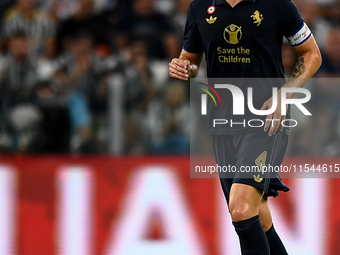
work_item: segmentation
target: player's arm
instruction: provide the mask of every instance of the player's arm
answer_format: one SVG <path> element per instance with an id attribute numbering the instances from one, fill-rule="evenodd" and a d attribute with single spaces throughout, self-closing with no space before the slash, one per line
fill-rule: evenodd
<path id="1" fill-rule="evenodd" d="M 314 38 L 311 34 L 311 36 L 307 41 L 300 45 L 294 47 L 299 56 L 299 59 L 295 66 L 295 67 L 291 76 L 283 87 L 293 87 L 298 88 L 303 86 L 317 71 L 321 65 L 322 60 L 321 55 L 319 48 L 316 43 Z M 278 92 L 278 104 L 277 108 L 274 113 L 267 116 L 268 120 L 280 120 L 272 122 L 267 120 L 266 123 L 264 130 L 267 131 L 269 130 L 268 134 L 271 136 L 277 132 L 280 127 L 281 132 L 284 127 L 280 123 L 285 119 L 285 115 L 281 115 L 281 88 Z M 269 109 L 272 104 L 272 98 L 266 101 L 261 109 Z M 293 97 L 295 93 L 287 93 L 286 96 L 288 99 Z"/>
<path id="2" fill-rule="evenodd" d="M 294 47 L 295 51 L 299 54 L 299 59 L 296 64 L 292 74 L 284 86 L 285 87 L 302 87 L 307 81 L 310 78 L 315 74 L 320 67 L 322 62 L 322 57 L 318 45 L 317 45 L 313 36 L 311 36 L 306 42 L 301 45 Z M 287 98 L 291 98 L 295 95 L 292 92 L 291 94 L 287 94 Z"/>
<path id="3" fill-rule="evenodd" d="M 200 54 L 190 53 L 182 49 L 179 58 L 174 58 L 169 64 L 169 73 L 171 77 L 181 80 L 186 81 L 197 76 L 200 67 L 202 62 L 203 54 Z"/>

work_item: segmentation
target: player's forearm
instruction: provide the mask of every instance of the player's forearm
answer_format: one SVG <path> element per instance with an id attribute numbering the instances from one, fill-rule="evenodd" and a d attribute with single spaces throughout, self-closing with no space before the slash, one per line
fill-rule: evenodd
<path id="1" fill-rule="evenodd" d="M 184 60 L 188 60 L 190 63 L 190 78 L 195 78 L 197 75 L 202 62 L 203 54 L 193 54 L 185 51 L 185 50 L 181 50 L 183 51 L 180 53 L 179 59 Z"/>
<path id="2" fill-rule="evenodd" d="M 292 74 L 284 86 L 285 87 L 302 87 L 308 80 L 310 78 L 316 73 L 320 66 L 322 61 L 320 52 L 316 44 L 313 43 L 311 48 L 305 49 L 301 49 L 298 52 L 300 56 L 298 61 L 296 64 Z M 294 96 L 294 93 L 292 93 L 287 95 L 288 99 Z"/>
<path id="3" fill-rule="evenodd" d="M 315 52 L 306 52 L 305 54 L 301 55 L 297 63 L 296 64 L 292 74 L 287 83 L 290 83 L 294 81 L 299 78 L 309 79 L 310 78 L 316 73 L 319 68 L 321 64 L 321 56 L 319 53 Z"/>

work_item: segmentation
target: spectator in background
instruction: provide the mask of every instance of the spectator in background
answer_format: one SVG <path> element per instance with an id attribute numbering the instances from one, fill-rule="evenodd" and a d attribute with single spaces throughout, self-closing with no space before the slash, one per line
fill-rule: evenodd
<path id="1" fill-rule="evenodd" d="M 122 60 L 117 56 L 103 57 L 99 56 L 94 46 L 94 40 L 91 33 L 84 31 L 79 31 L 69 38 L 68 45 L 63 54 L 51 64 L 52 73 L 54 73 L 54 80 L 57 80 L 57 83 L 63 85 L 61 91 L 68 95 L 69 113 L 71 127 L 73 135 L 71 143 L 71 149 L 73 152 L 96 153 L 97 149 L 93 140 L 95 139 L 93 129 L 93 113 L 100 114 L 105 114 L 108 100 L 107 95 L 107 84 L 106 80 L 108 75 L 120 67 Z"/>
<path id="2" fill-rule="evenodd" d="M 126 83 L 126 102 L 128 105 L 128 110 L 135 107 L 134 104 L 138 101 L 146 106 L 154 97 L 156 92 L 154 83 L 153 78 L 153 74 L 147 54 L 147 46 L 144 40 L 139 38 L 135 38 L 129 42 L 129 50 L 127 51 L 126 58 L 127 63 L 130 74 L 130 78 L 126 77 L 127 78 Z M 136 78 L 131 79 L 133 75 Z M 141 105 L 137 106 L 140 107 Z"/>
<path id="3" fill-rule="evenodd" d="M 98 77 L 94 70 L 94 63 L 96 59 L 93 46 L 93 40 L 90 34 L 77 32 L 68 43 L 68 49 L 61 57 L 56 60 L 56 71 L 55 79 L 61 79 L 66 87 L 66 91 L 69 95 L 69 113 L 71 128 L 73 132 L 72 151 L 77 152 L 89 152 L 93 150 L 92 145 L 92 136 L 91 117 L 90 102 L 94 91 L 98 83 Z"/>
<path id="4" fill-rule="evenodd" d="M 187 100 L 185 83 L 177 81 L 167 85 L 166 91 L 157 97 L 153 97 L 151 101 L 144 99 L 135 104 L 128 117 L 126 129 L 126 139 L 127 145 L 126 152 L 130 154 L 189 154 L 190 114 L 189 104 Z"/>
<path id="5" fill-rule="evenodd" d="M 141 154 L 149 152 L 149 138 L 148 133 L 149 133 L 146 121 L 147 112 L 150 102 L 156 95 L 156 91 L 154 83 L 154 77 L 152 68 L 150 66 L 150 61 L 147 55 L 147 44 L 142 38 L 131 39 L 125 52 L 125 59 L 126 63 L 125 70 L 125 102 L 127 115 L 126 144 L 126 152 L 133 154 Z"/>
<path id="6" fill-rule="evenodd" d="M 32 141 L 29 152 L 32 153 L 70 153 L 70 137 L 71 133 L 68 107 L 68 101 L 67 94 L 65 94 L 65 89 L 66 82 L 63 81 L 62 77 L 59 77 L 53 81 L 42 81 L 37 84 L 36 93 L 36 104 L 39 108 L 42 114 L 42 119 L 38 137 Z"/>
<path id="7" fill-rule="evenodd" d="M 151 150 L 153 153 L 166 154 L 188 154 L 190 150 L 190 108 L 186 98 L 186 92 L 184 83 L 177 81 L 168 85 L 166 92 L 164 96 L 163 100 L 157 99 L 150 104 L 148 110 L 148 128 L 150 132 L 151 144 Z"/>
<path id="8" fill-rule="evenodd" d="M 177 56 L 180 48 L 174 29 L 165 16 L 154 11 L 154 0 L 134 0 L 132 11 L 125 13 L 122 18 L 119 27 L 119 32 L 117 40 L 118 47 L 125 50 L 128 45 L 129 38 L 134 37 L 142 37 L 147 42 L 148 58 L 161 59 L 171 58 Z"/>
<path id="9" fill-rule="evenodd" d="M 161 143 L 158 138 L 159 134 L 154 134 L 150 129 L 150 109 L 154 114 L 153 106 L 163 105 L 165 99 L 164 94 L 169 94 L 169 82 L 167 72 L 167 62 L 162 73 L 162 61 L 150 60 L 147 54 L 147 44 L 143 38 L 136 37 L 130 40 L 125 51 L 125 100 L 127 116 L 126 131 L 126 149 L 127 153 L 135 154 L 152 153 L 156 153 L 156 146 L 161 146 L 157 143 Z M 180 93 L 173 95 L 181 101 L 186 101 L 185 93 L 180 91 L 183 88 L 175 90 Z M 173 138 L 177 140 L 178 136 L 169 134 Z M 180 151 L 177 147 L 172 154 Z M 166 79 L 163 80 L 158 77 L 163 75 Z M 184 152 L 188 148 L 184 146 L 183 148 Z M 165 147 L 160 150 L 166 150 Z M 160 122 L 164 121 L 161 118 Z M 163 112 L 157 112 L 160 114 Z M 157 118 L 155 116 L 151 118 Z"/>
<path id="10" fill-rule="evenodd" d="M 12 34 L 8 41 L 8 53 L 2 57 L 0 61 L 1 69 L 0 73 L 1 77 L 1 95 L 6 95 L 15 105 L 15 102 L 21 102 L 26 100 L 30 100 L 31 93 L 37 80 L 36 69 L 36 62 L 34 58 L 30 55 L 29 46 L 29 39 L 24 31 L 17 31 Z"/>
<path id="11" fill-rule="evenodd" d="M 38 79 L 36 71 L 36 59 L 29 54 L 29 39 L 24 31 L 13 31 L 8 41 L 8 53 L 0 58 L 0 107 L 1 123 L 0 136 L 10 137 L 8 145 L 14 150 L 19 150 L 24 151 L 28 145 L 27 141 L 31 139 L 32 134 L 22 133 L 36 125 L 40 119 L 40 113 L 34 105 L 34 90 Z"/>
<path id="12" fill-rule="evenodd" d="M 95 14 L 94 0 L 79 0 L 78 6 L 74 14 L 69 18 L 61 22 L 58 29 L 57 38 L 58 50 L 60 51 L 69 49 L 74 34 L 85 33 L 89 34 L 93 40 L 94 46 L 105 45 L 106 49 L 106 55 L 110 52 L 109 46 L 112 35 L 112 30 L 113 30 L 108 21 L 107 16 L 110 14 L 108 13 Z"/>
<path id="13" fill-rule="evenodd" d="M 323 61 L 318 73 L 318 77 L 328 77 L 339 78 L 340 76 L 340 27 L 335 27 L 331 28 L 327 35 L 325 45 L 322 51 Z"/>
<path id="14" fill-rule="evenodd" d="M 330 29 L 326 38 L 326 43 L 323 49 L 321 49 L 322 53 L 323 61 L 321 66 L 317 74 L 317 78 L 340 78 L 340 27 L 334 27 Z M 329 118 L 334 122 L 330 127 L 334 127 L 336 122 L 339 117 L 340 99 L 340 90 L 338 80 L 334 79 L 317 79 L 318 83 L 316 85 L 314 93 L 314 104 L 320 106 L 326 107 L 330 108 L 326 112 L 333 118 Z"/>
<path id="15" fill-rule="evenodd" d="M 34 0 L 17 0 L 17 4 L 6 13 L 3 26 L 3 37 L 8 38 L 19 29 L 25 31 L 26 35 L 30 40 L 30 44 L 31 46 L 30 51 L 36 55 L 36 56 L 49 59 L 53 57 L 55 53 L 55 25 L 46 15 L 42 10 L 38 9 L 35 5 Z"/>
<path id="16" fill-rule="evenodd" d="M 187 14 L 190 4 L 193 1 L 191 0 L 177 0 L 176 2 L 176 6 L 175 13 L 172 15 L 174 24 L 176 31 L 177 37 L 182 39 L 183 38 L 185 26 L 186 22 Z"/>
<path id="17" fill-rule="evenodd" d="M 77 12 L 80 2 L 79 0 L 36 0 L 38 5 L 45 11 L 50 13 L 50 16 L 54 18 L 55 20 L 59 21 L 65 20 L 73 16 L 75 12 Z M 120 5 L 124 5 L 125 0 L 94 0 L 94 11 L 96 14 L 110 10 L 116 9 Z"/>
<path id="18" fill-rule="evenodd" d="M 324 40 L 325 34 L 328 28 L 328 23 L 321 15 L 321 9 L 319 5 L 314 1 L 294 1 L 299 9 L 306 23 L 313 33 L 313 34 L 315 38 L 318 43 L 319 47 L 324 44 Z"/>

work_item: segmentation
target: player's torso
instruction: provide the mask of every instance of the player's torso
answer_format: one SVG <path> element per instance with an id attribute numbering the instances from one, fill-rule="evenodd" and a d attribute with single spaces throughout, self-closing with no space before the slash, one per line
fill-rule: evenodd
<path id="1" fill-rule="evenodd" d="M 212 77 L 283 77 L 280 51 L 283 37 L 278 28 L 278 13 L 275 4 L 270 4 L 274 1 L 264 0 L 257 0 L 254 2 L 250 0 L 244 0 L 238 4 L 233 8 L 223 0 L 217 0 L 215 6 L 212 6 L 213 0 L 198 0 L 193 12 L 195 23 L 201 36 L 207 59 L 209 76 Z M 199 9 L 197 4 L 200 3 Z"/>

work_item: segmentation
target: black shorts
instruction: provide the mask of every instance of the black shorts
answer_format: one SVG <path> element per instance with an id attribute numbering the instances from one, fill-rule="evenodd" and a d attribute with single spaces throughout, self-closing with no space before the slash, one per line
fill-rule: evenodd
<path id="1" fill-rule="evenodd" d="M 268 136 L 268 134 L 262 130 L 259 130 L 246 133 L 233 135 L 213 135 L 213 144 L 216 163 L 220 166 L 234 166 L 234 172 L 232 173 L 228 172 L 228 174 L 220 173 L 220 179 L 224 194 L 228 203 L 230 190 L 233 183 L 239 183 L 252 186 L 262 190 L 265 192 L 265 198 L 269 196 L 275 197 L 279 195 L 279 190 L 284 191 L 289 191 L 289 189 L 283 182 L 278 172 L 268 170 L 281 166 L 285 155 L 288 144 L 288 135 L 281 132 L 276 133 L 274 136 Z M 262 170 L 256 172 L 247 172 L 252 168 L 256 170 Z M 266 171 L 263 171 L 262 165 L 268 167 Z"/>

